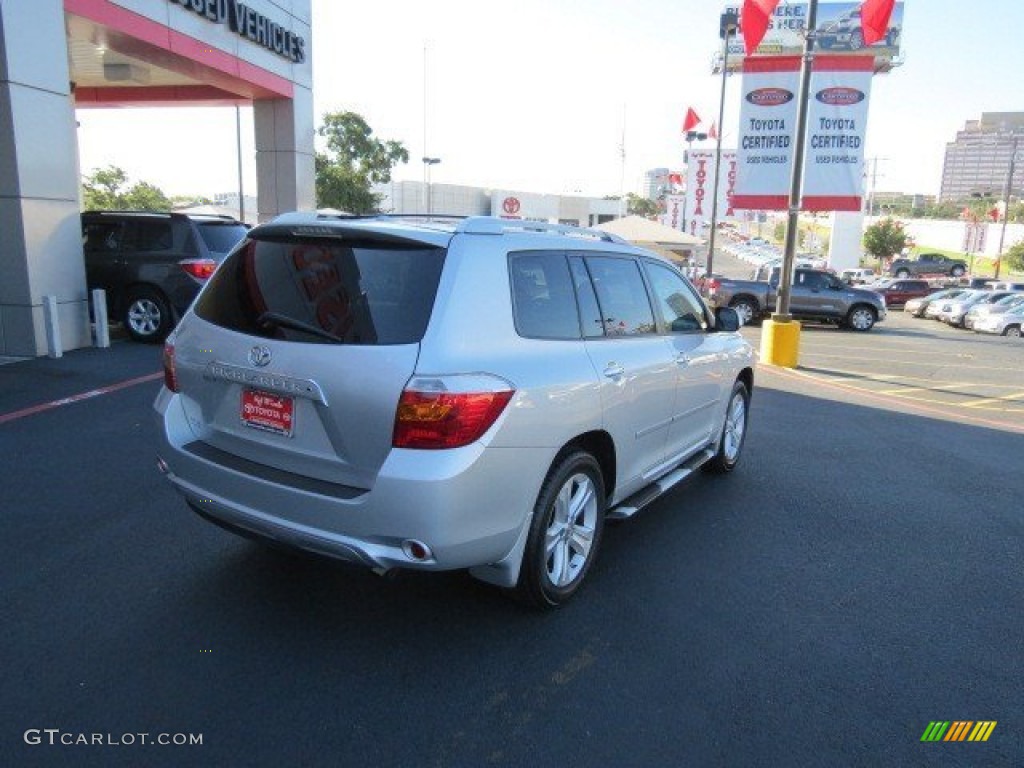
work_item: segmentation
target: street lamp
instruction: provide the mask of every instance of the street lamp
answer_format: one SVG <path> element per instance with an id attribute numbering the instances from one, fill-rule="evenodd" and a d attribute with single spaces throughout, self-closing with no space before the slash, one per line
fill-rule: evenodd
<path id="1" fill-rule="evenodd" d="M 726 82 L 728 71 L 728 56 L 729 38 L 736 35 L 738 28 L 738 14 L 734 11 L 727 11 L 720 16 L 720 35 L 723 40 L 722 78 L 716 143 L 715 172 L 712 193 L 712 202 L 711 225 L 708 252 L 706 262 L 706 273 L 709 279 L 712 275 L 717 223 L 718 191 L 720 182 L 721 146 L 722 141 Z"/>
<path id="2" fill-rule="evenodd" d="M 425 156 L 421 159 L 424 164 L 425 180 L 426 185 L 427 207 L 426 211 L 428 216 L 432 214 L 431 186 L 430 175 L 430 167 L 441 162 L 441 158 L 434 158 Z"/>
<path id="3" fill-rule="evenodd" d="M 1016 157 L 1020 137 L 1015 135 L 1013 147 L 1011 154 L 1004 192 L 1004 210 L 994 275 L 995 279 L 999 278 L 1005 238 L 1006 227 L 1009 215 L 1010 205 L 1010 198 L 1012 191 L 1012 183 L 1015 170 Z"/>

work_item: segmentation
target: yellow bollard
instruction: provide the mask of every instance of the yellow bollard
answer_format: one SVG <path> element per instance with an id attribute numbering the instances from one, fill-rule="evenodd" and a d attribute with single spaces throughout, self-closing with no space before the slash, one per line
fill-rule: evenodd
<path id="1" fill-rule="evenodd" d="M 798 366 L 799 344 L 801 324 L 794 320 L 769 320 L 764 321 L 762 325 L 762 335 L 760 356 L 761 362 L 790 368 L 794 368 Z"/>

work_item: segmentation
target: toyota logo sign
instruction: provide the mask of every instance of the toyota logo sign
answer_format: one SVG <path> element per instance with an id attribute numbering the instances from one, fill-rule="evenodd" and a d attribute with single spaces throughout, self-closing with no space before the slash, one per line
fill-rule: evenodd
<path id="1" fill-rule="evenodd" d="M 267 346 L 258 345 L 251 348 L 248 357 L 250 363 L 257 367 L 266 367 L 271 361 L 271 352 Z"/>

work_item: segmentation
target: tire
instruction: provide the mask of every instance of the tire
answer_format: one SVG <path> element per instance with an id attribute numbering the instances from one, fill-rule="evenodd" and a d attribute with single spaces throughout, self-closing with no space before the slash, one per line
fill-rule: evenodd
<path id="1" fill-rule="evenodd" d="M 1004 330 L 1003 335 L 1008 337 L 1021 338 L 1022 336 L 1022 331 L 1021 326 L 1017 325 L 1011 325 Z"/>
<path id="2" fill-rule="evenodd" d="M 753 323 L 758 312 L 756 305 L 751 300 L 744 298 L 737 298 L 732 301 L 729 306 L 735 310 L 741 321 L 742 325 L 749 325 Z"/>
<path id="3" fill-rule="evenodd" d="M 898 278 L 906 278 L 910 276 L 910 271 L 906 269 L 899 269 L 895 275 Z"/>
<path id="4" fill-rule="evenodd" d="M 866 332 L 871 330 L 877 319 L 877 315 L 875 311 L 872 307 L 864 305 L 857 305 L 850 309 L 845 320 L 846 326 L 858 332 Z"/>
<path id="5" fill-rule="evenodd" d="M 960 265 L 956 265 L 951 268 L 950 273 L 951 276 L 957 278 L 962 277 L 965 273 L 965 268 Z"/>
<path id="6" fill-rule="evenodd" d="M 157 290 L 143 287 L 134 289 L 129 294 L 124 312 L 123 319 L 126 330 L 134 340 L 145 343 L 162 343 L 173 327 L 173 319 L 170 306 L 165 297 Z"/>
<path id="7" fill-rule="evenodd" d="M 717 474 L 723 474 L 733 471 L 739 461 L 745 440 L 749 409 L 750 395 L 743 381 L 736 381 L 731 392 L 715 456 L 701 467 L 706 471 Z"/>
<path id="8" fill-rule="evenodd" d="M 850 51 L 857 51 L 864 47 L 864 42 L 862 30 L 856 29 L 851 32 L 849 43 Z"/>
<path id="9" fill-rule="evenodd" d="M 540 491 L 534 510 L 515 593 L 520 601 L 538 609 L 552 609 L 566 602 L 577 593 L 596 557 L 603 531 L 606 502 L 603 478 L 599 464 L 591 454 L 575 450 L 556 459 Z"/>

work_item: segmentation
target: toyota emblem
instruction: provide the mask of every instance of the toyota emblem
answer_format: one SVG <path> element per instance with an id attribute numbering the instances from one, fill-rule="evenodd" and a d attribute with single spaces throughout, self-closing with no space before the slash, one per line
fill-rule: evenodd
<path id="1" fill-rule="evenodd" d="M 258 367 L 266 367 L 271 361 L 271 352 L 269 348 L 261 345 L 256 345 L 250 351 L 248 357 L 251 364 Z"/>

